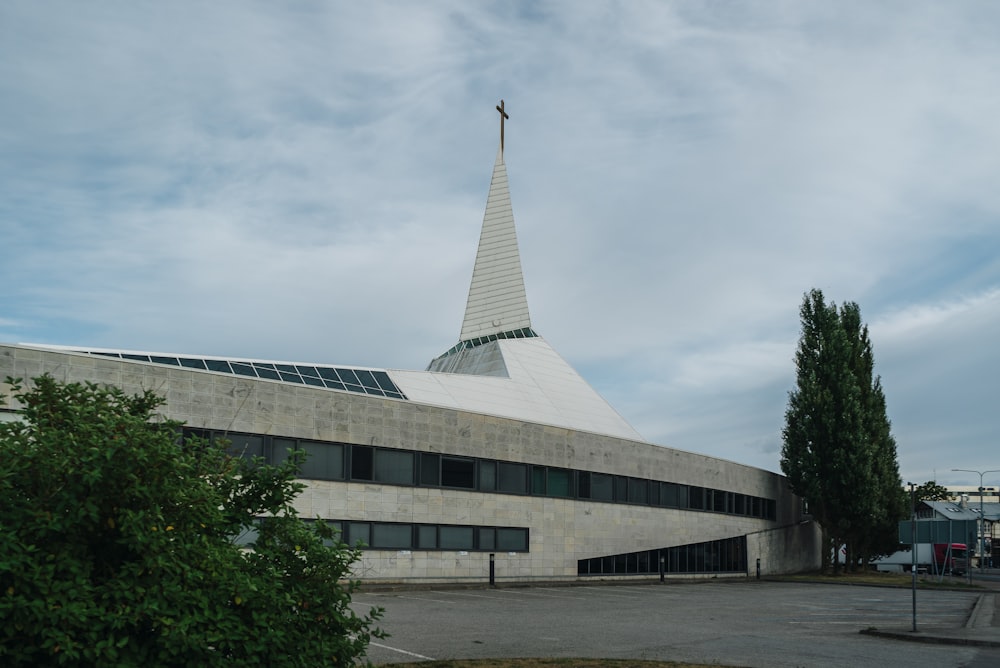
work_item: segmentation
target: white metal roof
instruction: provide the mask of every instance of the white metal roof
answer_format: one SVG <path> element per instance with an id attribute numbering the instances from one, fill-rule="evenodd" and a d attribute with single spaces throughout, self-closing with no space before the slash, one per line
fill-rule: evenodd
<path id="1" fill-rule="evenodd" d="M 492 347 L 498 347 L 507 370 L 507 376 L 387 370 L 391 378 L 409 400 L 439 406 L 629 439 L 644 441 L 641 435 L 605 400 L 541 337 L 497 340 L 474 349 L 490 356 Z"/>

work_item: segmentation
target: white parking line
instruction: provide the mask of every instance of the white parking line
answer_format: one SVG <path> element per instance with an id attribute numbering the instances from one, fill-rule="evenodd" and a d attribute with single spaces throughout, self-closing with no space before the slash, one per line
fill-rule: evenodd
<path id="1" fill-rule="evenodd" d="M 453 602 L 451 601 L 428 598 L 424 597 L 412 596 L 406 596 L 398 595 L 393 598 L 426 601 L 440 603 L 445 604 L 449 604 Z"/>
<path id="2" fill-rule="evenodd" d="M 372 646 L 407 655 L 419 659 L 433 661 L 433 658 L 416 653 L 374 642 L 369 642 L 370 646 Z"/>

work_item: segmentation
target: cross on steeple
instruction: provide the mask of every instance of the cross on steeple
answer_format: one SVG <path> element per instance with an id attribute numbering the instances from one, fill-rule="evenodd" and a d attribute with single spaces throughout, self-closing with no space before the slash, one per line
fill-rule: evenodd
<path id="1" fill-rule="evenodd" d="M 509 115 L 505 112 L 504 105 L 504 101 L 502 98 L 500 104 L 496 106 L 497 111 L 499 112 L 501 117 L 500 132 L 500 144 L 501 152 L 503 152 L 504 144 L 504 123 L 505 119 L 509 119 Z"/>

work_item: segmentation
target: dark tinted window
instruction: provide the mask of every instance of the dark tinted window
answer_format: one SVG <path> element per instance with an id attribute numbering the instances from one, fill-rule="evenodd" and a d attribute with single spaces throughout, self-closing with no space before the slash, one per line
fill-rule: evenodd
<path id="1" fill-rule="evenodd" d="M 475 461 L 471 459 L 458 458 L 443 456 L 441 458 L 441 486 L 446 487 L 454 487 L 470 489 L 475 488 Z"/>

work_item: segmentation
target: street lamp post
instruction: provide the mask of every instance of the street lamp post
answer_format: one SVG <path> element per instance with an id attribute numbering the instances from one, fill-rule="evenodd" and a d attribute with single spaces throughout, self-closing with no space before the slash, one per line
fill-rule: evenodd
<path id="1" fill-rule="evenodd" d="M 963 469 L 952 469 L 953 472 L 969 472 L 977 474 L 980 476 L 979 492 L 980 498 L 979 537 L 980 547 L 980 557 L 979 564 L 981 571 L 984 567 L 985 539 L 985 525 L 983 500 L 984 492 L 983 479 L 985 474 L 1000 472 L 1000 469 L 983 471 Z M 969 565 L 971 570 L 971 563 Z"/>

